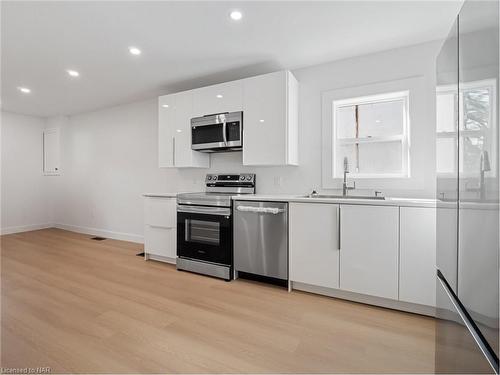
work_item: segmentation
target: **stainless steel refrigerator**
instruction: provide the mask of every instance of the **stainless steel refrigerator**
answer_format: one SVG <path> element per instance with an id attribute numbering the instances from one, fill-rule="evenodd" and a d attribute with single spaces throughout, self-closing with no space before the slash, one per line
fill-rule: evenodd
<path id="1" fill-rule="evenodd" d="M 436 373 L 498 373 L 499 341 L 499 146 L 498 138 L 499 18 L 499 0 L 486 1 L 466 0 L 463 5 L 454 25 L 437 58 L 436 103 L 437 119 L 436 123 L 437 195 L 437 280 Z"/>

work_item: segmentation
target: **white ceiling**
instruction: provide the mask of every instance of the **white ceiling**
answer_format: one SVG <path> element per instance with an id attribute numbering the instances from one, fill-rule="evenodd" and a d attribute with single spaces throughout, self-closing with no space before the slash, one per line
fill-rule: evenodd
<path id="1" fill-rule="evenodd" d="M 446 36 L 462 2 L 458 1 L 362 1 L 224 2 L 147 2 L 143 1 L 75 2 L 1 2 L 1 40 L 2 46 L 1 73 L 2 105 L 4 110 L 37 116 L 70 115 L 167 93 L 286 68 L 296 68 L 442 38 Z M 242 10 L 244 18 L 239 22 L 229 20 L 228 13 L 234 9 Z M 138 46 L 143 52 L 140 57 L 128 54 L 128 46 Z M 82 76 L 70 80 L 65 69 L 76 69 Z M 33 93 L 26 95 L 16 90 L 19 85 L 29 87 Z"/>

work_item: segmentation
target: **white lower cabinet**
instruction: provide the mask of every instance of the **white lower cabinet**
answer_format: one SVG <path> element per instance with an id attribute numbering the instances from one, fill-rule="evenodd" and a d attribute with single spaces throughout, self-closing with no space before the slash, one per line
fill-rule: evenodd
<path id="1" fill-rule="evenodd" d="M 151 197 L 149 196 L 145 198 L 144 216 L 145 220 L 144 233 L 144 250 L 146 259 L 152 259 L 174 263 L 176 258 L 176 236 L 177 232 L 176 213 L 176 197 Z"/>
<path id="2" fill-rule="evenodd" d="M 436 298 L 436 220 L 435 209 L 431 208 L 409 207 L 400 207 L 400 276 L 399 299 L 402 301 L 420 304 L 430 306 L 435 306 Z"/>
<path id="3" fill-rule="evenodd" d="M 321 203 L 302 203 L 290 202 L 289 207 L 289 259 L 290 280 L 293 288 L 394 308 L 433 315 L 435 302 L 435 276 L 436 248 L 435 208 L 364 205 L 352 205 Z"/>
<path id="4" fill-rule="evenodd" d="M 151 255 L 175 259 L 176 255 L 176 232 L 175 228 L 166 228 L 150 226 L 145 226 L 144 241 L 145 252 L 148 256 L 148 258 L 151 258 Z"/>
<path id="5" fill-rule="evenodd" d="M 329 204 L 289 203 L 289 222 L 290 280 L 308 284 L 331 288 L 339 288 L 339 258 L 338 235 L 338 205 Z"/>
<path id="6" fill-rule="evenodd" d="M 398 299 L 398 207 L 367 206 L 341 205 L 340 242 L 340 288 L 347 291 L 392 299 Z"/>

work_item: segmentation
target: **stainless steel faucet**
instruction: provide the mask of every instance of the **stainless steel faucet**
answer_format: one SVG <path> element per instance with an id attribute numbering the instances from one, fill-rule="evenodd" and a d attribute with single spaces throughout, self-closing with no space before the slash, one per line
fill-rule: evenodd
<path id="1" fill-rule="evenodd" d="M 344 157 L 344 170 L 343 185 L 342 192 L 343 196 L 347 196 L 348 191 L 350 190 L 354 190 L 356 187 L 355 182 L 353 182 L 353 186 L 348 186 L 347 181 L 347 175 L 349 172 L 349 167 L 348 158 L 346 157 Z"/>

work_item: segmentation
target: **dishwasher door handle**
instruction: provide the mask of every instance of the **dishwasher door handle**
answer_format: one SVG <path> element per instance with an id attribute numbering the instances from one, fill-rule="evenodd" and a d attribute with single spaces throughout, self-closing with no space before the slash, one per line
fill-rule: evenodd
<path id="1" fill-rule="evenodd" d="M 262 213 L 271 214 L 278 215 L 276 214 L 284 213 L 286 211 L 284 209 L 269 207 L 264 207 L 244 206 L 237 206 L 236 209 L 238 211 L 243 212 Z"/>

